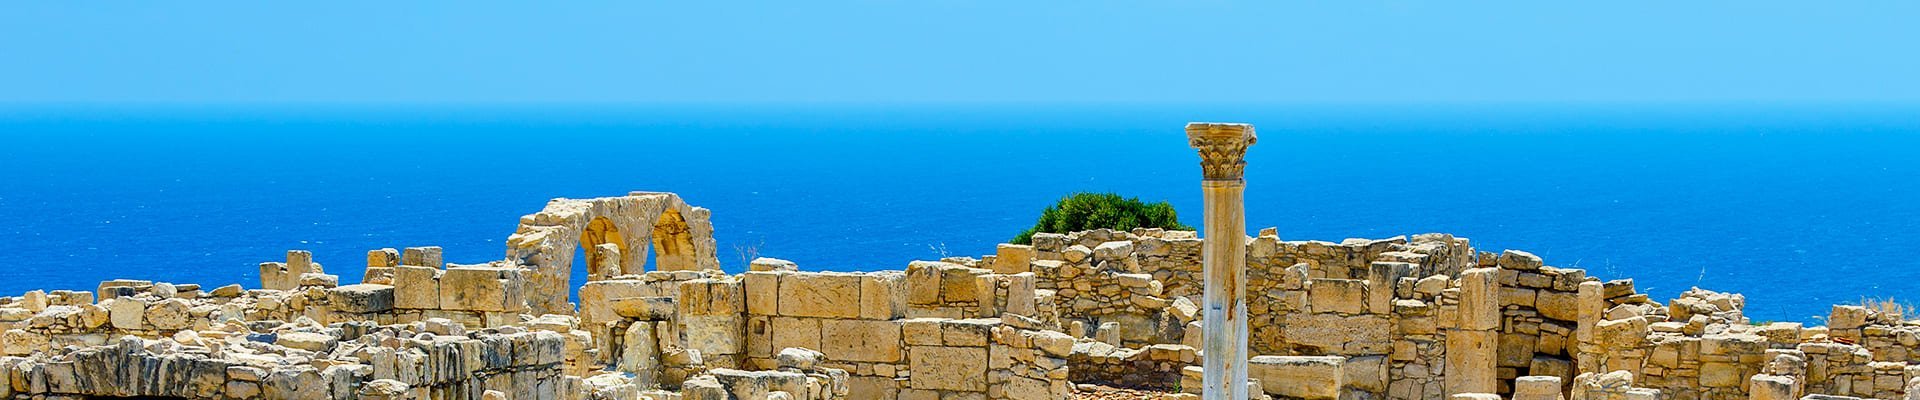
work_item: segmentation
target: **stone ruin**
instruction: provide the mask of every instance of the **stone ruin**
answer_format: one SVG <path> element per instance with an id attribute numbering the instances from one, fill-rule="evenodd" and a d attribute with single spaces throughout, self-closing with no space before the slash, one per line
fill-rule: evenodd
<path id="1" fill-rule="evenodd" d="M 0 398 L 354 399 L 1065 399 L 1092 385 L 1160 391 L 1162 399 L 1198 398 L 1202 240 L 1194 232 L 1147 229 L 1035 235 L 1031 245 L 1001 244 L 993 255 L 914 261 L 901 270 L 859 273 L 803 271 L 794 263 L 768 258 L 755 259 L 743 274 L 719 270 L 709 210 L 689 206 L 674 194 L 638 192 L 623 197 L 554 200 L 538 213 L 522 217 L 502 259 L 472 264 L 447 263 L 436 246 L 370 250 L 362 283 L 343 285 L 306 251 L 290 251 L 285 261 L 262 263 L 259 289 L 115 279 L 92 291 L 34 291 L 0 301 Z M 1631 280 L 1602 281 L 1579 269 L 1553 267 L 1525 251 L 1479 252 L 1465 239 L 1437 233 L 1377 240 L 1284 241 L 1268 228 L 1246 245 L 1250 370 L 1255 397 L 1342 400 L 1392 399 L 1643 400 L 1845 398 L 1920 399 L 1920 323 L 1888 310 L 1836 305 L 1826 327 L 1748 321 L 1742 296 L 1695 289 L 1663 305 L 1636 291 Z M 589 274 L 576 300 L 569 283 L 575 261 Z"/>

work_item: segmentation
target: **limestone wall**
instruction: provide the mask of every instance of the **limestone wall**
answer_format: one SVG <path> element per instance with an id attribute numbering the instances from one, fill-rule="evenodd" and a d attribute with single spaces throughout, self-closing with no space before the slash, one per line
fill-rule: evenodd
<path id="1" fill-rule="evenodd" d="M 1077 383 L 1194 392 L 1199 378 L 1201 240 L 1191 232 L 1150 230 L 1036 234 L 1032 245 L 1000 244 L 993 255 L 910 262 L 901 270 L 858 273 L 806 272 L 786 260 L 756 259 L 742 275 L 717 270 L 707 213 L 668 194 L 638 192 L 626 197 L 556 201 L 522 220 L 504 260 L 471 265 L 446 263 L 437 247 L 371 250 L 363 283 L 343 285 L 303 250 L 260 266 L 260 290 L 129 280 L 104 281 L 95 292 L 33 291 L 0 302 L 0 399 L 99 397 L 459 399 L 1064 399 Z M 1465 239 L 1437 233 L 1377 240 L 1283 241 L 1270 229 L 1247 243 L 1251 372 L 1258 394 L 1290 399 L 1419 399 L 1462 398 L 1672 400 L 1851 396 L 1893 399 L 1920 393 L 1920 325 L 1891 309 L 1836 305 L 1826 327 L 1747 321 L 1743 296 L 1694 289 L 1664 304 L 1636 291 L 1631 279 L 1600 280 L 1579 269 L 1553 267 L 1526 251 L 1480 252 Z M 575 249 L 587 249 L 589 277 L 573 309 L 565 282 Z"/>

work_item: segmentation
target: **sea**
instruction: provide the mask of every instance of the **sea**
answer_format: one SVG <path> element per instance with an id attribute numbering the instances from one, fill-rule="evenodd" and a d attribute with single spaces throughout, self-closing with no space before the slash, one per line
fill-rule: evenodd
<path id="1" fill-rule="evenodd" d="M 518 217 L 538 211 L 550 199 L 613 196 L 637 190 L 677 192 L 691 204 L 711 209 L 722 266 L 737 272 L 754 256 L 788 258 L 807 270 L 856 271 L 903 269 L 910 260 L 984 255 L 1031 224 L 1046 205 L 1073 192 L 1109 192 L 1173 204 L 1186 224 L 1199 226 L 1202 218 L 1199 163 L 1181 128 L 1190 120 L 1255 123 L 1259 139 L 1247 155 L 1246 213 L 1250 231 L 1275 226 L 1283 240 L 1339 240 L 1444 232 L 1468 238 L 1481 250 L 1522 249 L 1542 256 L 1549 265 L 1581 268 L 1602 279 L 1634 278 L 1637 287 L 1663 302 L 1692 287 L 1743 293 L 1754 321 L 1819 322 L 1835 303 L 1920 297 L 1920 104 L 789 104 L 552 104 L 398 105 L 388 104 L 0 105 L 0 295 L 36 289 L 93 290 L 100 281 L 119 278 L 258 287 L 258 263 L 283 260 L 288 249 L 304 249 L 344 282 L 359 282 L 368 249 L 442 245 L 448 262 L 479 263 L 502 258 Z"/>

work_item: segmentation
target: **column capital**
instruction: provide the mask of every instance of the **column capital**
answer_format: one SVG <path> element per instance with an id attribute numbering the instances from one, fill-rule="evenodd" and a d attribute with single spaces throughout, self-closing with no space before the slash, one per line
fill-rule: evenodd
<path id="1" fill-rule="evenodd" d="M 1252 124 L 1232 123 L 1193 122 L 1185 126 L 1190 145 L 1199 150 L 1204 179 L 1212 181 L 1221 180 L 1243 180 L 1245 165 L 1244 156 L 1248 147 L 1256 143 L 1257 139 Z"/>

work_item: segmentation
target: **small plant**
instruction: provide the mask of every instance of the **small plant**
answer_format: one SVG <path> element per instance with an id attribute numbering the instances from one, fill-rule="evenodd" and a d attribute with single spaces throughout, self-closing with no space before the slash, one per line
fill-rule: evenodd
<path id="1" fill-rule="evenodd" d="M 746 244 L 733 244 L 732 247 L 741 261 L 741 265 L 747 265 L 751 264 L 752 260 L 759 258 L 759 249 L 764 244 L 763 240 L 755 240 L 754 242 Z"/>
<path id="2" fill-rule="evenodd" d="M 1175 230 L 1194 230 L 1189 226 L 1181 224 L 1173 207 L 1168 202 L 1144 203 L 1137 198 L 1128 198 L 1112 193 L 1086 193 L 1082 192 L 1064 197 L 1044 210 L 1034 226 L 1022 232 L 1011 240 L 1015 244 L 1030 244 L 1033 235 L 1040 232 L 1055 233 L 1065 233 L 1103 228 L 1123 231 L 1138 228 L 1159 228 Z"/>
<path id="3" fill-rule="evenodd" d="M 1862 297 L 1859 303 L 1860 306 L 1877 313 L 1886 321 L 1893 322 L 1902 320 L 1908 311 L 1913 310 L 1920 310 L 1910 303 L 1897 300 L 1891 297 L 1880 298 Z"/>

